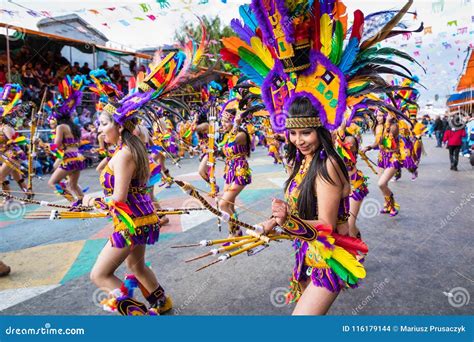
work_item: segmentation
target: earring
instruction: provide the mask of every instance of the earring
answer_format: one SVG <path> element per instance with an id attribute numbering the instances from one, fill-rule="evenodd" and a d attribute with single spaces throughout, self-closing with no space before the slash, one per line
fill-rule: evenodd
<path id="1" fill-rule="evenodd" d="M 297 148 L 296 157 L 296 162 L 300 162 L 301 160 L 301 155 L 299 150 Z"/>
<path id="2" fill-rule="evenodd" d="M 327 155 L 324 149 L 321 149 L 320 154 L 319 156 L 321 160 L 325 159 L 327 156 Z"/>

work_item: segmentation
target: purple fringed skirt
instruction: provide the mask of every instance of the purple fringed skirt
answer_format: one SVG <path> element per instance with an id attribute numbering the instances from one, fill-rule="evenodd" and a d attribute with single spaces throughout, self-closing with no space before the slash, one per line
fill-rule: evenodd
<path id="1" fill-rule="evenodd" d="M 350 180 L 352 191 L 350 195 L 350 198 L 354 199 L 356 201 L 361 201 L 369 194 L 367 179 L 360 170 L 358 170 L 350 176 Z"/>
<path id="2" fill-rule="evenodd" d="M 224 176 L 225 184 L 230 184 L 234 183 L 238 185 L 247 185 L 251 183 L 251 171 L 248 163 L 245 157 L 240 158 L 227 160 L 226 161 L 224 172 Z"/>
<path id="3" fill-rule="evenodd" d="M 65 152 L 63 159 L 59 167 L 60 168 L 66 171 L 79 171 L 85 169 L 86 167 L 85 159 L 83 155 L 78 152 Z"/>
<path id="4" fill-rule="evenodd" d="M 399 158 L 399 153 L 397 152 L 392 152 L 381 150 L 379 151 L 378 162 L 378 166 L 384 169 L 390 168 L 394 167 L 392 168 L 400 169 L 402 165 L 401 164 Z"/>
<path id="5" fill-rule="evenodd" d="M 295 263 L 291 283 L 290 293 L 291 293 L 289 302 L 294 302 L 298 300 L 301 295 L 301 289 L 300 282 L 304 282 L 310 279 L 313 284 L 318 287 L 323 287 L 332 292 L 338 292 L 347 288 L 357 288 L 358 284 L 348 284 L 342 279 L 330 268 L 325 268 L 311 267 L 305 264 L 305 258 L 308 251 L 308 242 L 296 238 L 293 242 L 293 247 L 295 250 Z"/>
<path id="6" fill-rule="evenodd" d="M 156 223 L 152 224 L 135 228 L 135 234 L 132 234 L 127 230 L 114 231 L 110 237 L 112 247 L 121 248 L 131 245 L 152 245 L 159 241 L 160 225 Z"/>
<path id="7" fill-rule="evenodd" d="M 3 152 L 9 159 L 13 160 L 17 160 L 17 161 L 21 160 L 25 160 L 27 159 L 27 155 L 26 154 L 19 146 L 14 145 L 12 146 L 8 146 L 8 150 L 7 148 L 6 150 L 0 149 L 0 152 Z"/>
<path id="8" fill-rule="evenodd" d="M 413 158 L 411 156 L 407 156 L 403 162 L 403 167 L 411 171 L 413 171 L 417 169 L 418 167 L 415 162 Z"/>

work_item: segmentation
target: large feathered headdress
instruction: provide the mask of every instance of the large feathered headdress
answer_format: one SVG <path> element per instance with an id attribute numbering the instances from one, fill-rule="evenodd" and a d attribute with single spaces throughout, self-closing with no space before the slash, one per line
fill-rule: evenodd
<path id="1" fill-rule="evenodd" d="M 206 45 L 207 38 L 205 28 L 203 28 L 201 43 L 198 45 L 189 40 L 181 49 L 169 53 L 162 58 L 157 53 L 153 62 L 149 67 L 149 71 L 142 81 L 138 84 L 137 89 L 133 89 L 129 94 L 121 98 L 117 92 L 113 92 L 116 101 L 108 96 L 109 101 L 104 107 L 105 111 L 112 115 L 115 122 L 129 129 L 133 128 L 134 124 L 131 124 L 134 118 L 139 116 L 150 121 L 160 116 L 161 111 L 157 111 L 155 107 L 158 106 L 169 112 L 175 112 L 172 107 L 177 107 L 188 108 L 185 105 L 170 97 L 171 92 L 176 89 L 182 84 L 190 80 L 192 76 L 190 73 L 191 68 L 199 63 Z M 154 106 L 148 105 L 153 101 Z"/>
<path id="2" fill-rule="evenodd" d="M 68 74 L 58 85 L 58 92 L 52 102 L 52 106 L 50 114 L 52 118 L 58 120 L 69 117 L 71 114 L 81 102 L 83 93 L 85 77 L 77 74 L 72 80 Z"/>
<path id="3" fill-rule="evenodd" d="M 380 48 L 375 45 L 385 39 L 400 33 L 407 32 L 399 23 L 413 1 L 411 0 L 399 11 L 380 12 L 368 17 L 371 23 L 369 38 L 363 38 L 364 30 L 364 14 L 359 10 L 354 11 L 354 22 L 352 28 L 348 31 L 346 7 L 338 0 L 300 1 L 302 0 L 252 0 L 251 5 L 241 6 L 240 11 L 243 23 L 235 18 L 230 24 L 239 37 L 226 38 L 222 40 L 225 47 L 221 53 L 224 59 L 238 67 L 248 77 L 262 88 L 262 96 L 270 115 L 276 131 L 281 131 L 282 126 L 274 123 L 282 121 L 294 100 L 300 97 L 306 97 L 311 101 L 318 114 L 317 120 L 309 118 L 306 123 L 311 126 L 323 124 L 327 129 L 335 129 L 340 125 L 347 107 L 355 106 L 368 97 L 372 100 L 371 105 L 385 106 L 385 102 L 377 97 L 377 94 L 398 90 L 399 86 L 391 85 L 382 78 L 380 74 L 393 74 L 411 79 L 410 71 L 399 63 L 388 58 L 394 56 L 414 62 L 409 55 L 392 48 Z M 286 124 L 295 127 L 289 118 Z"/>

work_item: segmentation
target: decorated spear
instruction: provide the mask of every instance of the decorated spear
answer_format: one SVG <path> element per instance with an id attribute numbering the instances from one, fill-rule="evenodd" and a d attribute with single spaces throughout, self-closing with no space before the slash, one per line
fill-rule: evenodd
<path id="1" fill-rule="evenodd" d="M 364 161 L 365 161 L 368 166 L 373 172 L 376 175 L 378 175 L 378 173 L 374 167 L 372 166 L 375 165 L 377 166 L 377 164 L 368 158 L 368 156 L 363 152 L 359 150 L 359 154 Z"/>

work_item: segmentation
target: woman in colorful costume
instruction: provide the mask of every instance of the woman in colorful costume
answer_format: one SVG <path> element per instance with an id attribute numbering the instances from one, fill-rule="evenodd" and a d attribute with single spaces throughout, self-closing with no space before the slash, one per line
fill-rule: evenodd
<path id="1" fill-rule="evenodd" d="M 268 155 L 274 159 L 274 164 L 284 164 L 280 154 L 280 146 L 281 144 L 273 130 L 270 123 L 270 120 L 266 118 L 263 118 L 261 128 L 262 126 L 264 137 L 265 135 L 266 146 L 268 149 Z"/>
<path id="2" fill-rule="evenodd" d="M 235 206 L 235 202 L 237 197 L 247 185 L 251 183 L 251 171 L 247 159 L 250 155 L 251 147 L 251 142 L 248 133 L 240 127 L 242 119 L 238 110 L 238 99 L 231 99 L 223 105 L 220 113 L 221 123 L 221 132 L 225 133 L 223 139 L 219 144 L 225 157 L 224 177 L 225 183 L 222 196 L 220 202 L 220 209 L 228 214 L 232 217 L 237 217 Z M 231 236 L 237 236 L 241 234 L 239 227 L 229 223 L 229 232 Z"/>
<path id="3" fill-rule="evenodd" d="M 72 79 L 68 76 L 58 85 L 59 95 L 54 100 L 54 102 L 49 104 L 50 110 L 50 116 L 57 121 L 57 126 L 55 130 L 55 138 L 53 144 L 51 144 L 51 151 L 57 156 L 56 163 L 57 167 L 49 179 L 48 184 L 51 188 L 71 202 L 75 202 L 74 194 L 79 204 L 84 196 L 78 183 L 81 170 L 85 169 L 86 165 L 84 156 L 79 151 L 80 141 L 81 135 L 80 128 L 72 122 L 71 116 L 81 101 L 83 84 L 84 80 L 81 76 L 77 76 Z M 67 185 L 63 180 L 67 178 Z"/>
<path id="4" fill-rule="evenodd" d="M 357 166 L 359 148 L 361 143 L 360 127 L 353 123 L 347 127 L 346 127 L 345 121 L 337 132 L 335 140 L 335 148 L 339 155 L 343 160 L 349 175 L 351 187 L 350 200 L 350 215 L 348 220 L 349 228 L 349 235 L 355 237 L 360 237 L 360 232 L 356 224 L 358 214 L 364 199 L 369 194 L 367 179 L 362 172 Z"/>
<path id="5" fill-rule="evenodd" d="M 123 315 L 153 315 L 165 312 L 172 308 L 172 302 L 158 282 L 154 273 L 145 263 L 146 244 L 153 244 L 158 241 L 160 225 L 150 193 L 150 172 L 148 154 L 145 144 L 134 134 L 138 121 L 139 109 L 154 100 L 157 104 L 182 82 L 186 80 L 190 65 L 187 58 L 192 58 L 192 51 L 186 51 L 171 52 L 155 65 L 151 65 L 150 72 L 138 86 L 139 90 L 128 95 L 116 102 L 110 101 L 105 107 L 100 116 L 100 132 L 106 135 L 106 142 L 117 145 L 116 151 L 101 174 L 101 181 L 106 197 L 93 199 L 86 196 L 84 205 L 94 205 L 99 208 L 108 210 L 114 221 L 114 232 L 100 254 L 91 272 L 91 279 L 98 287 L 110 289 L 109 299 L 104 301 L 104 310 L 117 311 Z M 116 270 L 124 260 L 135 276 L 127 276 L 123 283 L 114 274 Z M 139 286 L 150 307 L 133 299 L 133 290 Z M 142 115 L 141 119 L 148 123 L 158 120 L 154 111 L 139 111 Z"/>
<path id="6" fill-rule="evenodd" d="M 340 1 L 315 1 L 311 2 L 272 0 L 253 0 L 251 6 L 241 6 L 240 10 L 245 22 L 233 19 L 231 26 L 241 38 L 238 42 L 235 38 L 224 38 L 223 58 L 232 63 L 262 88 L 262 97 L 270 114 L 272 125 L 276 132 L 288 131 L 289 148 L 287 159 L 293 170 L 286 184 L 286 202 L 277 200 L 272 203 L 272 218 L 262 224 L 267 233 L 278 225 L 295 238 L 296 261 L 288 300 L 297 302 L 294 314 L 326 314 L 341 289 L 358 286 L 358 282 L 366 276 L 365 269 L 359 261 L 361 253 L 367 253 L 367 247 L 360 239 L 348 237 L 348 198 L 350 191 L 349 177 L 343 162 L 334 149 L 330 131 L 339 128 L 347 107 L 352 108 L 365 99 L 367 93 L 386 93 L 390 85 L 381 78 L 378 71 L 397 74 L 401 72 L 382 67 L 381 64 L 393 64 L 383 56 L 397 50 L 374 47 L 386 38 L 407 11 L 412 1 L 400 11 L 390 11 L 373 15 L 370 19 L 371 33 L 362 40 L 364 17 L 360 10 L 354 12 L 354 22 L 347 46 L 343 49 L 344 38 L 348 30 L 346 8 Z M 371 105 L 385 107 L 386 103 L 374 94 L 370 99 Z"/>
<path id="7" fill-rule="evenodd" d="M 385 113 L 381 110 L 378 110 L 376 117 L 377 122 L 374 133 L 375 135 L 375 142 L 362 149 L 364 153 L 373 149 L 379 149 L 378 162 L 379 169 L 380 167 L 378 185 L 384 197 L 385 202 L 381 213 L 386 214 L 388 213 L 392 217 L 397 215 L 400 207 L 398 203 L 395 201 L 394 196 L 388 185 L 389 181 L 402 167 L 400 152 L 400 146 L 399 127 L 397 119 L 393 116 Z"/>
<path id="8" fill-rule="evenodd" d="M 22 176 L 23 172 L 20 168 L 20 162 L 26 159 L 26 154 L 19 146 L 26 144 L 26 139 L 18 134 L 10 123 L 8 119 L 14 116 L 16 111 L 21 110 L 22 87 L 17 84 L 7 84 L 0 89 L 0 165 L 0 183 L 2 187 L 2 191 L 8 194 L 11 192 L 10 183 L 7 178 L 10 174 L 21 189 L 27 196 L 27 198 L 31 198 L 33 194 L 29 192 L 25 180 Z M 8 196 L 5 200 L 7 202 Z"/>

